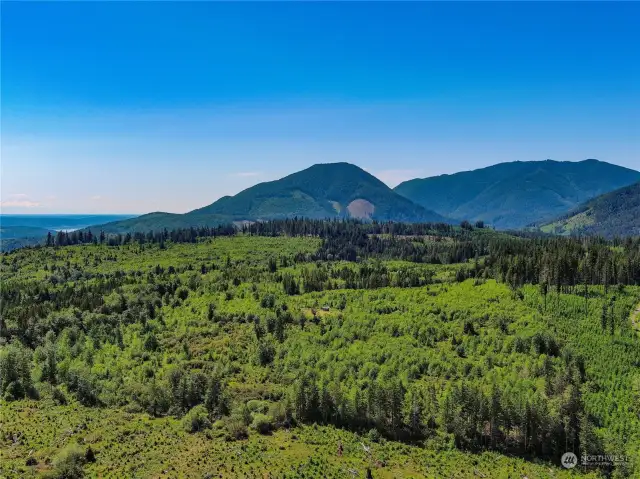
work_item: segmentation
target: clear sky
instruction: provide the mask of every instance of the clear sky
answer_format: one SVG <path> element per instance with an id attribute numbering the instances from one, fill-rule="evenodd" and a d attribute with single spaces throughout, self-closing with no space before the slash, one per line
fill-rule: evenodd
<path id="1" fill-rule="evenodd" d="M 640 3 L 509 2 L 487 3 L 301 3 L 1 2 L 1 196 L 3 213 L 141 213 L 153 211 L 185 212 L 262 181 L 275 179 L 319 162 L 348 161 L 357 164 L 393 186 L 406 179 L 472 169 L 504 161 L 553 159 L 573 161 L 595 158 L 640 170 Z"/>

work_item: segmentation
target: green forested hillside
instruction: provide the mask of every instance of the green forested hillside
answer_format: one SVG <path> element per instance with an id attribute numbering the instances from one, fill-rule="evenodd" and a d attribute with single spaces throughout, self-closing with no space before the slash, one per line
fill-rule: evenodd
<path id="1" fill-rule="evenodd" d="M 101 231 L 107 234 L 130 233 L 138 232 L 145 233 L 151 231 L 173 230 L 181 228 L 200 227 L 208 226 L 213 227 L 224 224 L 227 224 L 232 221 L 230 217 L 215 215 L 192 215 L 176 214 L 161 212 L 155 212 L 128 219 L 89 227 L 83 230 L 98 233 Z"/>
<path id="2" fill-rule="evenodd" d="M 356 166 L 348 163 L 318 164 L 275 181 L 260 183 L 233 196 L 226 196 L 209 205 L 182 215 L 163 213 L 154 213 L 136 218 L 97 226 L 94 230 L 102 230 L 109 233 L 145 232 L 151 230 L 212 226 L 231 222 L 300 217 L 319 219 L 336 218 L 368 218 L 384 221 L 435 222 L 448 220 L 428 209 L 413 203 L 395 192 L 375 177 Z"/>
<path id="3" fill-rule="evenodd" d="M 0 251 L 10 251 L 17 248 L 36 245 L 42 243 L 50 230 L 44 228 L 25 226 L 6 226 L 2 225 L 0 228 Z"/>
<path id="4" fill-rule="evenodd" d="M 378 179 L 356 166 L 348 163 L 333 163 L 331 164 L 319 164 L 276 181 L 258 184 L 232 197 L 225 197 L 211 205 L 195 211 L 194 214 L 224 214 L 243 219 L 271 219 L 298 216 L 312 218 L 353 217 L 368 217 L 380 220 L 409 221 L 444 221 L 443 217 L 412 203 L 394 192 Z M 352 202 L 369 202 L 373 209 L 359 211 Z"/>
<path id="5" fill-rule="evenodd" d="M 542 231 L 564 235 L 569 234 L 598 235 L 610 238 L 617 236 L 621 237 L 635 235 L 640 235 L 640 182 L 632 185 L 595 198 L 568 214 L 554 221 L 541 226 Z"/>
<path id="6" fill-rule="evenodd" d="M 486 168 L 449 175 L 407 181 L 397 186 L 395 191 L 413 201 L 448 217 L 473 221 L 481 220 L 500 229 L 520 228 L 529 224 L 561 215 L 594 197 L 640 180 L 640 172 L 595 160 L 587 160 L 579 162 L 560 162 L 548 160 L 536 162 L 516 162 L 497 164 Z"/>
<path id="7" fill-rule="evenodd" d="M 410 180 L 392 190 L 379 180 L 356 166 L 346 163 L 319 164 L 275 181 L 260 183 L 233 196 L 223 197 L 212 204 L 185 214 L 152 213 L 135 218 L 94 226 L 93 230 L 108 233 L 130 233 L 154 230 L 197 227 L 210 227 L 235 222 L 301 217 L 318 219 L 335 218 L 368 218 L 382 221 L 435 222 L 452 222 L 451 217 L 461 220 L 482 221 L 500 229 L 519 228 L 564 214 L 593 197 L 630 184 L 640 179 L 640 172 L 594 160 L 575 162 L 557 162 L 548 160 L 543 162 L 522 162 L 504 163 L 477 170 L 430 178 Z"/>
<path id="8" fill-rule="evenodd" d="M 634 477 L 640 457 L 640 340 L 629 317 L 640 298 L 640 242 L 631 239 L 619 246 L 561 238 L 528 240 L 467 226 L 379 224 L 288 220 L 248 225 L 242 232 L 220 229 L 198 240 L 184 233 L 119 238 L 117 242 L 85 240 L 86 244 L 25 249 L 1 256 L 0 387 L 1 399 L 0 476 L 9 477 L 48 474 L 58 477 L 264 477 L 365 477 L 368 469 L 372 477 L 599 477 L 609 469 L 561 469 L 558 458 L 566 451 L 625 455 L 613 472 L 618 477 Z"/>

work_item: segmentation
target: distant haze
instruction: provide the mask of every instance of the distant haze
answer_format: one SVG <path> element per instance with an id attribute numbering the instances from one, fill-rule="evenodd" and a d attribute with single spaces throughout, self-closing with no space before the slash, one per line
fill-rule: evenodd
<path id="1" fill-rule="evenodd" d="M 54 231 L 71 231 L 84 228 L 92 225 L 121 220 L 131 217 L 130 215 L 61 215 L 63 214 L 47 215 L 38 214 L 22 215 L 17 214 L 9 215 L 4 214 L 0 216 L 0 230 L 4 233 L 15 227 L 22 227 L 39 228 Z"/>
<path id="2" fill-rule="evenodd" d="M 636 26 L 640 3 L 507 2 L 491 3 L 235 3 L 123 2 L 51 3 L 11 2 L 2 6 L 1 213 L 142 213 L 154 211 L 187 212 L 260 182 L 277 179 L 316 163 L 345 161 L 358 165 L 393 187 L 408 179 L 474 169 L 502 162 L 542 160 L 577 161 L 592 158 L 640 170 L 640 33 Z"/>

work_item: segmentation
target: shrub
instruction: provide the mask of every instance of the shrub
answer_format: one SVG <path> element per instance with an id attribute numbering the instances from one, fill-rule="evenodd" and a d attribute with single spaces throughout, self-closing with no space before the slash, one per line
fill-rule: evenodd
<path id="1" fill-rule="evenodd" d="M 183 301 L 186 300 L 189 294 L 189 290 L 187 288 L 180 286 L 176 291 L 176 295 L 179 299 Z"/>
<path id="2" fill-rule="evenodd" d="M 262 308 L 273 308 L 275 304 L 275 297 L 273 294 L 269 293 L 262 297 L 260 304 Z"/>
<path id="3" fill-rule="evenodd" d="M 273 428 L 273 418 L 264 414 L 258 413 L 253 415 L 253 421 L 251 425 L 252 428 L 261 434 L 266 434 L 270 433 Z"/>
<path id="4" fill-rule="evenodd" d="M 84 477 L 83 465 L 86 463 L 85 452 L 78 444 L 74 444 L 67 447 L 60 452 L 54 461 L 54 468 L 52 472 L 48 477 L 52 479 L 78 479 Z"/>
<path id="5" fill-rule="evenodd" d="M 203 405 L 197 405 L 188 412 L 184 417 L 182 421 L 183 426 L 184 430 L 190 433 L 194 433 L 211 427 L 211 423 L 208 417 L 208 413 L 206 409 Z"/>
<path id="6" fill-rule="evenodd" d="M 367 435 L 368 439 L 372 442 L 376 443 L 380 441 L 381 436 L 379 431 L 377 429 L 373 428 L 371 429 L 370 429 Z"/>
<path id="7" fill-rule="evenodd" d="M 257 400 L 248 400 L 247 405 L 248 409 L 253 413 L 259 413 L 266 414 L 269 408 L 269 404 L 267 401 Z"/>
<path id="8" fill-rule="evenodd" d="M 237 440 L 246 439 L 248 436 L 248 431 L 246 426 L 244 422 L 240 417 L 235 416 L 227 419 L 226 424 L 227 431 L 228 435 L 228 439 L 233 440 Z"/>
<path id="9" fill-rule="evenodd" d="M 151 333 L 146 336 L 143 348 L 147 351 L 155 351 L 159 348 L 159 343 L 155 335 L 156 334 Z"/>
<path id="10" fill-rule="evenodd" d="M 275 348 L 271 342 L 267 340 L 264 340 L 259 343 L 258 347 L 257 356 L 258 364 L 261 366 L 266 366 L 271 363 L 274 359 L 276 353 Z"/>
<path id="11" fill-rule="evenodd" d="M 83 406 L 94 406 L 99 404 L 98 393 L 92 377 L 86 368 L 69 370 L 67 377 L 67 385 L 69 390 L 75 393 L 78 400 Z"/>
<path id="12" fill-rule="evenodd" d="M 52 397 L 55 402 L 59 405 L 63 405 L 67 404 L 67 399 L 64 393 L 58 388 L 54 387 L 52 390 Z"/>
<path id="13" fill-rule="evenodd" d="M 7 401 L 12 401 L 17 400 L 22 398 L 26 396 L 25 389 L 19 380 L 8 383 L 4 390 L 4 394 L 3 399 Z"/>
<path id="14" fill-rule="evenodd" d="M 247 426 L 252 422 L 253 417 L 250 410 L 246 404 L 242 404 L 241 406 L 237 408 L 233 411 L 232 416 L 233 417 L 240 420 Z"/>
<path id="15" fill-rule="evenodd" d="M 95 454 L 95 453 L 91 447 L 89 446 L 86 451 L 85 454 L 85 459 L 87 463 L 92 463 L 96 461 Z"/>
<path id="16" fill-rule="evenodd" d="M 269 409 L 269 414 L 273 419 L 274 427 L 277 428 L 284 427 L 289 428 L 292 424 L 293 421 L 292 416 L 292 412 L 289 403 L 278 402 L 271 405 Z"/>

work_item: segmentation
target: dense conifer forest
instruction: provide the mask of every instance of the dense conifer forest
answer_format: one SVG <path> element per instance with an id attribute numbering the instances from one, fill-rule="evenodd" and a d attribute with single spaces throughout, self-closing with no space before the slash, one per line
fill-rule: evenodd
<path id="1" fill-rule="evenodd" d="M 44 246 L 17 250 L 0 256 L 0 410 L 0 476 L 111 477 L 278 477 L 533 477 L 595 476 L 636 477 L 640 472 L 640 342 L 636 309 L 640 300 L 640 239 L 571 238 L 511 235 L 466 222 L 456 226 L 443 223 L 414 224 L 286 219 L 248 224 L 128 234 L 80 231 L 50 235 Z M 612 454 L 624 458 L 615 464 L 563 470 L 559 458 L 568 450 L 577 454 Z"/>

